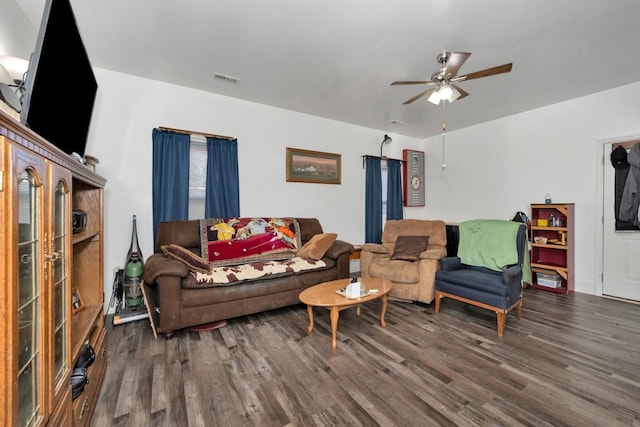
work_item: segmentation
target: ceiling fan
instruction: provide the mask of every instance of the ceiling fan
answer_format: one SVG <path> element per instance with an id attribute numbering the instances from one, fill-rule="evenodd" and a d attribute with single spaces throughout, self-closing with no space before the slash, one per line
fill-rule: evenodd
<path id="1" fill-rule="evenodd" d="M 512 63 L 505 64 L 458 76 L 458 71 L 472 53 L 468 52 L 452 52 L 444 51 L 437 56 L 437 61 L 442 67 L 431 75 L 431 80 L 425 81 L 394 81 L 390 85 L 429 85 L 427 89 L 406 101 L 402 104 L 410 104 L 422 97 L 429 95 L 428 101 L 434 104 L 438 105 L 441 100 L 445 100 L 452 102 L 457 99 L 461 99 L 469 95 L 466 91 L 459 87 L 456 83 L 479 78 L 510 72 L 512 68 Z"/>

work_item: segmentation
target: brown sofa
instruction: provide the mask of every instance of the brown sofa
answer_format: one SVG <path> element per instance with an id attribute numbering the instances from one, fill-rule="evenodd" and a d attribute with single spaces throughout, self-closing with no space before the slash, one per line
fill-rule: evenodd
<path id="1" fill-rule="evenodd" d="M 334 242 L 322 259 L 326 263 L 326 267 L 294 273 L 290 272 L 273 275 L 224 286 L 203 286 L 196 283 L 194 277 L 184 263 L 163 255 L 160 246 L 172 244 L 179 245 L 195 253 L 200 255 L 200 228 L 197 220 L 160 223 L 157 234 L 155 253 L 145 261 L 143 276 L 148 302 L 155 307 L 153 315 L 157 332 L 169 339 L 176 330 L 287 306 L 299 303 L 298 294 L 308 287 L 324 282 L 349 277 L 349 259 L 353 249 L 352 245 L 339 239 Z M 307 243 L 314 235 L 324 233 L 317 218 L 296 218 L 299 224 L 302 244 Z"/>
<path id="2" fill-rule="evenodd" d="M 440 268 L 439 260 L 447 255 L 446 244 L 447 246 L 446 226 L 443 221 L 436 220 L 403 219 L 386 221 L 381 244 L 367 243 L 362 246 L 360 257 L 361 273 L 362 277 L 373 277 L 390 280 L 393 286 L 390 295 L 398 298 L 430 304 L 434 300 L 435 292 L 435 274 Z M 396 247 L 396 242 L 399 236 L 428 236 L 428 242 L 425 250 L 416 254 L 416 261 L 396 260 L 391 259 Z"/>

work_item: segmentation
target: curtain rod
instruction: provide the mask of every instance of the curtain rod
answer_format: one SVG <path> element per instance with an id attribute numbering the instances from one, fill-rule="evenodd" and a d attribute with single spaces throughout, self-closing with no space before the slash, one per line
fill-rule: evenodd
<path id="1" fill-rule="evenodd" d="M 178 132 L 176 133 L 190 134 L 188 135 L 194 134 L 201 135 L 207 137 L 212 137 L 230 140 L 235 140 L 236 138 L 234 137 L 207 133 L 180 129 L 165 127 L 157 127 L 158 130 L 169 131 Z"/>
<path id="2" fill-rule="evenodd" d="M 382 160 L 394 160 L 402 162 L 405 162 L 405 160 L 401 159 L 388 158 L 387 156 L 383 156 L 365 155 L 360 156 L 363 158 L 363 167 L 364 169 L 365 165 L 366 158 L 372 157 L 370 158 L 378 158 Z"/>

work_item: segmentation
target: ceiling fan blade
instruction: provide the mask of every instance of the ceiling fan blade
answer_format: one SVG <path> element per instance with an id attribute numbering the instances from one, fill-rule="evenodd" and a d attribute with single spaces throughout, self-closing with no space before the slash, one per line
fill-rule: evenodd
<path id="1" fill-rule="evenodd" d="M 447 60 L 446 65 L 445 73 L 452 76 L 456 75 L 460 67 L 464 64 L 471 54 L 470 52 L 452 52 Z"/>
<path id="2" fill-rule="evenodd" d="M 420 93 L 412 98 L 404 102 L 403 104 L 408 104 L 412 103 L 418 99 L 424 96 L 429 94 L 435 90 L 435 88 L 429 88 L 424 91 Z"/>
<path id="3" fill-rule="evenodd" d="M 456 89 L 459 93 L 460 95 L 455 99 L 458 100 L 459 100 L 469 95 L 470 94 L 457 85 L 453 84 L 451 84 L 452 87 Z"/>
<path id="4" fill-rule="evenodd" d="M 392 85 L 408 85 L 427 84 L 433 84 L 433 82 L 431 81 L 395 81 L 390 84 Z"/>
<path id="5" fill-rule="evenodd" d="M 459 81 L 465 81 L 473 79 L 485 77 L 494 75 L 499 74 L 510 72 L 512 68 L 512 63 L 506 64 L 490 68 L 474 72 L 459 77 Z"/>

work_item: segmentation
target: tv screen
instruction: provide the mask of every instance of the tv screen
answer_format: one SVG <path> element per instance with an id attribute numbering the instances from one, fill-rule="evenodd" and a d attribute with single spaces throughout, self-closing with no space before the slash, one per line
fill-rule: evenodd
<path id="1" fill-rule="evenodd" d="M 22 101 L 21 122 L 67 154 L 75 152 L 83 157 L 97 89 L 97 83 L 77 26 L 74 14 L 69 0 L 47 0 L 45 6 L 36 44 L 25 79 L 25 90 Z"/>

